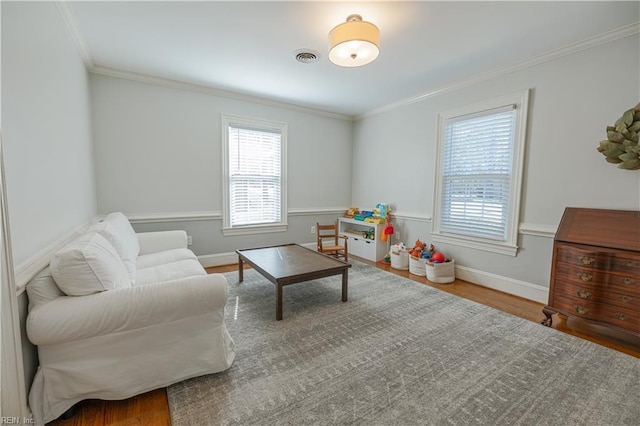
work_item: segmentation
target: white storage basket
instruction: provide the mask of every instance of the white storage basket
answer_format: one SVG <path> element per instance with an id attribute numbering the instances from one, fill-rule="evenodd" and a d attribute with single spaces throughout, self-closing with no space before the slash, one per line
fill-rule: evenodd
<path id="1" fill-rule="evenodd" d="M 409 270 L 409 255 L 406 251 L 402 251 L 398 254 L 390 253 L 391 265 L 392 268 L 402 270 Z"/>
<path id="2" fill-rule="evenodd" d="M 450 283 L 455 281 L 455 268 L 454 259 L 450 259 L 449 261 L 442 263 L 433 263 L 429 261 L 426 262 L 426 275 L 428 280 L 437 283 Z"/>
<path id="3" fill-rule="evenodd" d="M 420 276 L 425 276 L 426 274 L 426 266 L 425 268 L 426 259 L 418 258 L 416 258 L 412 256 L 410 256 L 409 263 L 409 272 L 412 274 Z"/>

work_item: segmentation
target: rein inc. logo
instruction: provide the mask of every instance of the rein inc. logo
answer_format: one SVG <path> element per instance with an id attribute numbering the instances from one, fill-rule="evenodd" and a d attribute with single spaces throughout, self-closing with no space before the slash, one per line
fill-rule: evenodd
<path id="1" fill-rule="evenodd" d="M 3 416 L 1 417 L 0 418 L 0 425 L 27 425 L 34 424 L 34 422 L 33 418 L 24 417 L 10 416 Z"/>

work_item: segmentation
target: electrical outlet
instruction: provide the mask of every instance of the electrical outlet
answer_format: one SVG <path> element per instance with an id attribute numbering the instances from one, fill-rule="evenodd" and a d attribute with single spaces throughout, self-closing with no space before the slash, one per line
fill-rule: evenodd
<path id="1" fill-rule="evenodd" d="M 315 226 L 311 226 L 311 234 L 315 234 L 316 232 L 316 228 Z"/>
<path id="2" fill-rule="evenodd" d="M 400 234 L 398 230 L 397 232 L 396 230 L 395 235 L 396 240 L 399 240 L 400 238 Z"/>
<path id="3" fill-rule="evenodd" d="M 188 235 L 187 238 L 187 245 L 190 246 L 192 245 L 192 236 Z"/>

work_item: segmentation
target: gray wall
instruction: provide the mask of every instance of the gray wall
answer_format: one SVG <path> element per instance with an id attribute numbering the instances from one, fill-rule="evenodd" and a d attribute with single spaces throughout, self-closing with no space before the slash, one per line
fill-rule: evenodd
<path id="1" fill-rule="evenodd" d="M 310 113 L 297 108 L 285 108 L 212 95 L 203 91 L 178 89 L 165 86 L 94 74 L 91 78 L 99 212 L 121 211 L 132 217 L 163 213 L 210 212 L 218 219 L 179 222 L 135 224 L 136 230 L 185 229 L 193 236 L 195 252 L 201 256 L 232 251 L 237 248 L 286 242 L 309 242 L 314 240 L 309 227 L 317 220 L 335 220 L 336 215 L 322 215 L 322 210 L 346 209 L 351 200 L 352 120 Z M 221 116 L 222 112 L 256 118 L 288 123 L 287 155 L 288 159 L 288 209 L 301 215 L 290 215 L 288 232 L 245 236 L 223 237 L 221 232 L 222 188 L 222 141 Z"/>
<path id="2" fill-rule="evenodd" d="M 640 99 L 640 40 L 636 35 L 585 50 L 496 78 L 437 95 L 384 112 L 363 117 L 356 122 L 354 131 L 353 204 L 368 205 L 382 200 L 391 203 L 399 214 L 409 213 L 422 217 L 422 221 L 399 219 L 397 225 L 405 242 L 411 244 L 418 238 L 429 241 L 433 211 L 437 118 L 439 112 L 471 104 L 506 94 L 531 89 L 522 204 L 520 222 L 534 228 L 555 229 L 566 206 L 618 209 L 640 209 L 640 174 L 636 171 L 623 171 L 606 162 L 596 150 L 599 141 L 606 138 L 605 127 L 615 122 L 624 111 L 636 105 Z M 460 265 L 511 279 L 548 287 L 552 241 L 551 235 L 541 237 L 527 234 L 519 237 L 520 252 L 517 257 L 505 256 L 454 246 L 439 246 Z M 372 186 L 369 178 L 370 164 L 384 165 L 386 178 L 380 179 Z"/>
<path id="3" fill-rule="evenodd" d="M 2 81 L 1 85 L 2 123 L 7 194 L 14 263 L 18 265 L 26 261 L 70 231 L 94 217 L 97 213 L 91 128 L 88 73 L 54 2 L 6 2 L 2 1 Z M 27 340 L 24 327 L 28 303 L 26 293 L 22 293 L 18 298 L 26 382 L 29 388 L 37 363 L 36 349 Z"/>
<path id="4" fill-rule="evenodd" d="M 93 217 L 97 210 L 93 161 L 88 74 L 75 45 L 54 2 L 2 2 L 2 117 L 8 202 L 14 261 L 19 264 L 66 233 Z"/>

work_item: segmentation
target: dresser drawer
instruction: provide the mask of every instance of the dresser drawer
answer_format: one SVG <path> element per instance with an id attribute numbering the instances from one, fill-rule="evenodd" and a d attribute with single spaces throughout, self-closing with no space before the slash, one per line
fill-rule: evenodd
<path id="1" fill-rule="evenodd" d="M 596 322 L 604 326 L 617 329 L 640 337 L 640 211 L 611 210 L 567 207 L 563 215 L 554 238 L 551 275 L 548 304 L 543 310 L 545 317 L 541 324 L 552 326 L 552 314 L 558 311 L 570 316 L 577 317 Z"/>
<path id="2" fill-rule="evenodd" d="M 595 249 L 591 249 L 581 246 L 558 244 L 557 249 L 557 262 L 591 269 L 618 273 L 625 276 L 634 277 L 640 276 L 640 257 L 636 254 L 630 253 L 618 252 L 611 250 Z"/>
<path id="3" fill-rule="evenodd" d="M 618 273 L 612 273 L 569 264 L 558 263 L 556 266 L 555 277 L 556 282 L 563 283 L 561 287 L 568 285 L 578 285 L 597 292 L 615 292 L 634 297 L 640 297 L 640 276 L 623 275 Z"/>
<path id="4" fill-rule="evenodd" d="M 637 293 L 613 291 L 609 286 L 596 283 L 574 283 L 566 281 L 555 285 L 557 294 L 577 301 L 581 300 L 605 304 L 611 304 L 623 309 L 631 310 L 636 312 L 640 312 L 640 297 Z"/>
<path id="5" fill-rule="evenodd" d="M 555 294 L 553 307 L 570 315 L 577 316 L 582 318 L 604 322 L 622 328 L 635 332 L 640 332 L 640 314 L 632 308 L 624 308 L 608 304 L 601 303 L 570 296 L 563 293 Z"/>

